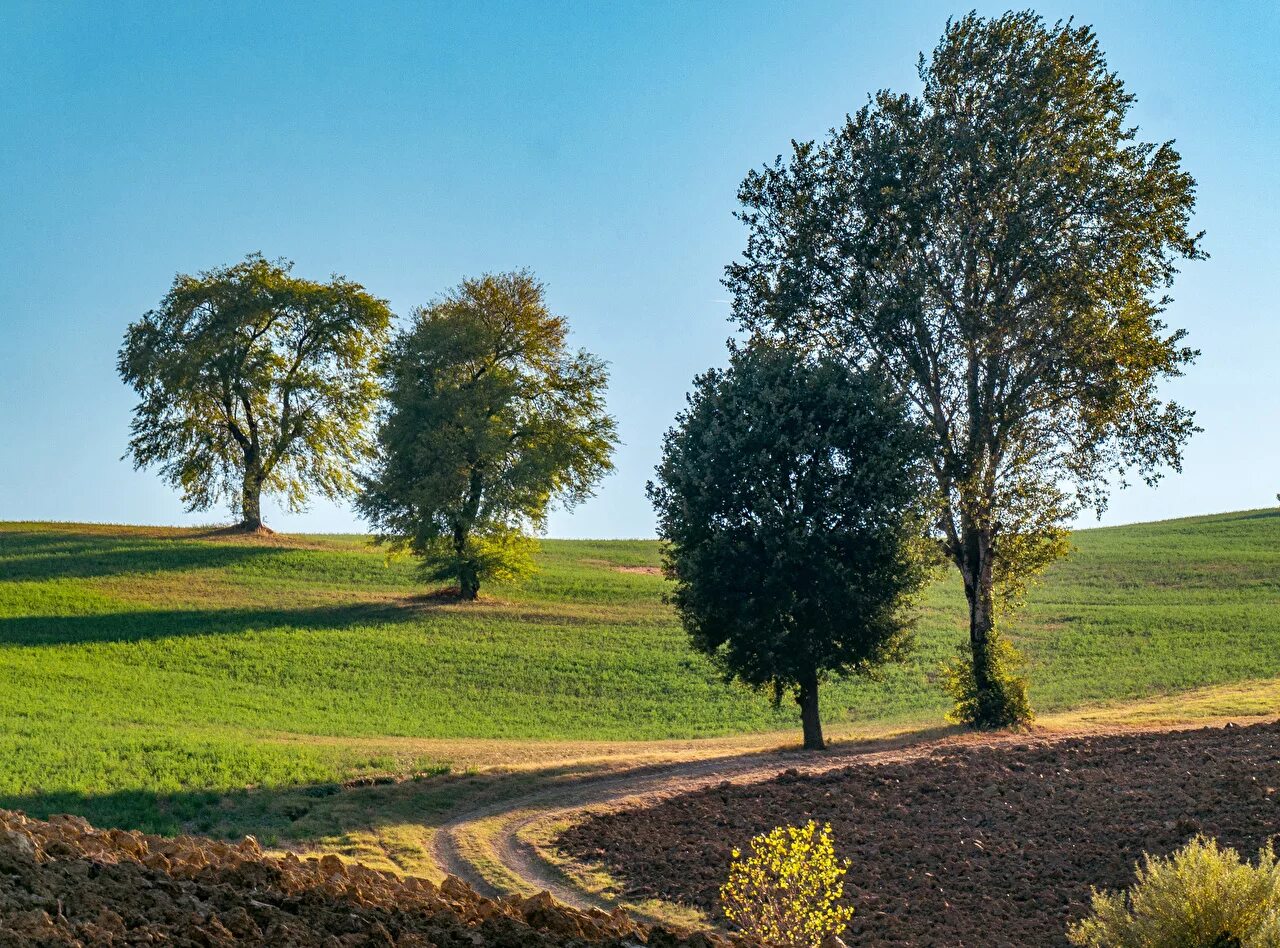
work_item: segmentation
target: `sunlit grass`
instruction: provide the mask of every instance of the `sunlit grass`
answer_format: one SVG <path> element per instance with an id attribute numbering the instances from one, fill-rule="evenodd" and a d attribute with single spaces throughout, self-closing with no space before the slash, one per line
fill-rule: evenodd
<path id="1" fill-rule="evenodd" d="M 728 685 L 692 650 L 666 604 L 662 578 L 616 567 L 657 566 L 658 546 L 648 541 L 547 541 L 538 575 L 520 588 L 490 588 L 479 605 L 433 599 L 408 560 L 391 561 L 357 537 L 299 537 L 257 541 L 194 531 L 44 524 L 0 524 L 0 804 L 37 812 L 78 811 L 104 822 L 228 833 L 251 824 L 291 840 L 340 836 L 343 820 L 300 813 L 296 795 L 243 795 L 228 805 L 222 795 L 246 787 L 305 787 L 320 802 L 334 783 L 365 773 L 434 773 L 459 764 L 450 751 L 413 745 L 430 739 L 616 741 L 711 737 L 796 727 L 795 709 Z M 1262 511 L 1077 533 L 1073 556 L 1055 568 L 1010 628 L 1031 659 L 1032 699 L 1045 711 L 1280 676 L 1280 514 Z M 833 682 L 823 693 L 826 720 L 834 726 L 939 719 L 947 704 L 932 675 L 964 635 L 959 583 L 949 575 L 927 592 L 913 661 L 874 681 Z"/>

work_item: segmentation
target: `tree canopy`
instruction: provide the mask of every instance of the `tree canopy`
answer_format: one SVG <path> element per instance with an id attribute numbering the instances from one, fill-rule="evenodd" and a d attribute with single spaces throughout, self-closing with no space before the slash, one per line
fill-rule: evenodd
<path id="1" fill-rule="evenodd" d="M 164 478 L 180 490 L 189 510 L 206 509 L 222 499 L 238 506 L 244 529 L 262 528 L 261 493 L 281 494 L 290 509 L 300 509 L 312 492 L 334 499 L 355 487 L 353 468 L 368 456 L 367 428 L 378 394 L 375 364 L 388 336 L 391 315 L 386 303 L 340 275 L 323 284 L 293 276 L 291 263 L 252 254 L 238 264 L 192 275 L 179 274 L 161 304 L 129 327 L 117 361 L 120 375 L 140 396 L 131 427 L 129 451 L 138 467 L 159 464 Z"/>
<path id="2" fill-rule="evenodd" d="M 971 14 L 950 23 L 930 58 L 920 57 L 921 95 L 881 92 L 820 143 L 794 142 L 791 155 L 748 175 L 739 192 L 749 236 L 744 256 L 726 269 L 736 317 L 745 327 L 839 356 L 891 378 L 930 433 L 932 472 L 943 501 L 937 528 L 946 555 L 961 571 L 970 605 L 970 675 L 977 700 L 966 703 L 965 717 L 982 727 L 1008 724 L 1026 708 L 1018 683 L 1001 673 L 995 620 L 1001 604 L 1065 549 L 1065 523 L 1083 508 L 1103 509 L 1112 480 L 1130 470 L 1154 484 L 1165 466 L 1180 469 L 1182 446 L 1195 429 L 1191 411 L 1160 396 L 1160 380 L 1178 375 L 1196 354 L 1160 319 L 1179 260 L 1205 256 L 1190 225 L 1196 188 L 1172 143 L 1143 143 L 1128 117 L 1134 98 L 1109 66 L 1091 29 L 1068 22 L 1050 25 L 1028 11 L 987 19 Z"/>
<path id="3" fill-rule="evenodd" d="M 483 579 L 514 577 L 529 568 L 534 534 L 542 530 L 553 502 L 569 508 L 590 496 L 597 481 L 612 468 L 611 454 L 616 441 L 615 421 L 605 412 L 606 366 L 597 356 L 567 347 L 567 322 L 547 309 L 543 285 L 525 271 L 470 278 L 438 301 L 413 313 L 413 325 L 392 343 L 384 365 L 388 408 L 378 435 L 379 455 L 356 504 L 384 542 L 422 557 L 432 579 L 456 579 L 461 597 L 475 599 Z"/>
<path id="4" fill-rule="evenodd" d="M 699 375 L 685 410 L 665 438 L 663 458 L 648 492 L 658 512 L 658 533 L 666 543 L 666 570 L 676 584 L 672 600 L 696 648 L 709 655 L 730 678 L 773 691 L 775 700 L 791 691 L 800 705 L 806 748 L 823 747 L 818 701 L 818 683 L 824 676 L 867 673 L 902 653 L 910 637 L 910 602 L 929 574 L 923 535 L 928 504 L 923 432 L 909 418 L 904 401 L 878 378 L 827 356 L 809 358 L 789 348 L 762 343 L 733 351 L 729 369 Z"/>

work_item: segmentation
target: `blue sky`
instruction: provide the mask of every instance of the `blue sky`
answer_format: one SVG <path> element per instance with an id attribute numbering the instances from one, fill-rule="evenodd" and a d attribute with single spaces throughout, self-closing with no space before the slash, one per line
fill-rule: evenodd
<path id="1" fill-rule="evenodd" d="M 0 21 L 0 518 L 201 524 L 227 519 L 224 510 L 190 515 L 154 474 L 121 461 L 133 400 L 113 371 L 124 326 L 160 300 L 174 274 L 232 262 L 250 251 L 292 258 L 303 276 L 345 273 L 406 312 L 469 274 L 528 266 L 548 283 L 551 304 L 570 319 L 576 341 L 612 363 L 611 403 L 624 443 L 596 499 L 550 523 L 556 536 L 650 536 L 654 522 L 642 489 L 693 375 L 722 360 L 730 327 L 720 273 L 745 240 L 733 216 L 735 187 L 746 171 L 786 149 L 789 139 L 820 136 L 879 87 L 916 90 L 915 58 L 934 44 L 947 18 L 969 7 L 935 2 L 298 4 L 31 4 L 2 0 Z M 1168 316 L 1204 355 L 1168 392 L 1195 409 L 1204 431 L 1189 448 L 1184 474 L 1117 494 L 1103 522 L 1123 522 L 1273 504 L 1280 482 L 1280 324 L 1275 292 L 1280 259 L 1280 4 L 1265 2 L 1108 3 L 1039 4 L 1049 19 L 1072 15 L 1095 26 L 1111 63 L 1140 98 L 1134 115 L 1148 140 L 1175 139 L 1200 187 L 1199 219 L 1212 259 L 1187 267 Z M 347 508 L 319 503 L 303 516 L 267 511 L 277 529 L 322 531 L 360 529 Z"/>

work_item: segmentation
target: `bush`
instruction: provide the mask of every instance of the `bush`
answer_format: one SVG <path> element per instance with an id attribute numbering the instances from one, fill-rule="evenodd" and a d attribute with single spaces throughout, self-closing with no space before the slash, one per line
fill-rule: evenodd
<path id="1" fill-rule="evenodd" d="M 949 721 L 981 729 L 995 729 L 1028 724 L 1035 718 L 1027 693 L 1026 679 L 1018 673 L 1025 663 L 1021 655 L 1005 638 L 992 631 L 986 643 L 986 662 L 993 687 L 985 690 L 978 690 L 975 680 L 971 644 L 961 645 L 960 654 L 943 666 L 943 686 L 955 702 L 955 707 L 946 715 Z"/>
<path id="2" fill-rule="evenodd" d="M 852 907 L 840 904 L 848 861 L 842 863 L 835 858 L 829 823 L 820 827 L 812 820 L 803 827 L 780 827 L 751 839 L 748 856 L 735 849 L 728 880 L 719 893 L 725 915 L 751 937 L 778 948 L 816 948 L 826 937 L 843 933 L 854 912 Z"/>
<path id="3" fill-rule="evenodd" d="M 1280 865 L 1270 844 L 1260 852 L 1257 867 L 1245 863 L 1234 850 L 1220 848 L 1214 840 L 1198 836 L 1169 858 L 1146 856 L 1137 868 L 1137 882 L 1125 893 L 1092 892 L 1092 914 L 1069 930 L 1069 940 L 1075 945 L 1097 948 L 1275 948 L 1280 945 Z"/>

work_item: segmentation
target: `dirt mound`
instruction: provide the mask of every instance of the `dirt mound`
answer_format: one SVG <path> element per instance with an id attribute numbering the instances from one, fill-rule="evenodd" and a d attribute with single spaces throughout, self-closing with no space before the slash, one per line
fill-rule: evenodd
<path id="1" fill-rule="evenodd" d="M 485 899 L 452 877 L 440 885 L 346 864 L 334 856 L 305 860 L 265 856 L 251 837 L 235 845 L 192 837 L 164 838 L 116 830 L 96 831 L 80 818 L 63 816 L 44 822 L 0 810 L 0 945 L 132 945 L 136 944 L 318 946 L 436 946 L 440 948 L 562 948 L 591 945 L 708 948 L 729 943 L 713 936 L 679 934 L 638 925 L 621 913 L 578 912 L 559 905 L 545 895 L 501 901 Z"/>
<path id="2" fill-rule="evenodd" d="M 775 826 L 814 819 L 832 823 L 839 854 L 852 860 L 845 891 L 857 910 L 848 940 L 851 945 L 984 946 L 1066 945 L 1067 923 L 1086 914 L 1091 884 L 1112 889 L 1129 885 L 1142 851 L 1167 854 L 1201 831 L 1252 856 L 1271 834 L 1280 833 L 1280 723 L 1255 726 L 1043 740 L 1030 738 L 941 747 L 922 759 L 856 765 L 809 776 L 791 772 L 764 783 L 721 785 L 675 797 L 650 808 L 598 815 L 563 832 L 557 845 L 579 860 L 603 863 L 632 900 L 655 896 L 718 911 L 718 889 L 726 875 L 732 848 Z"/>

